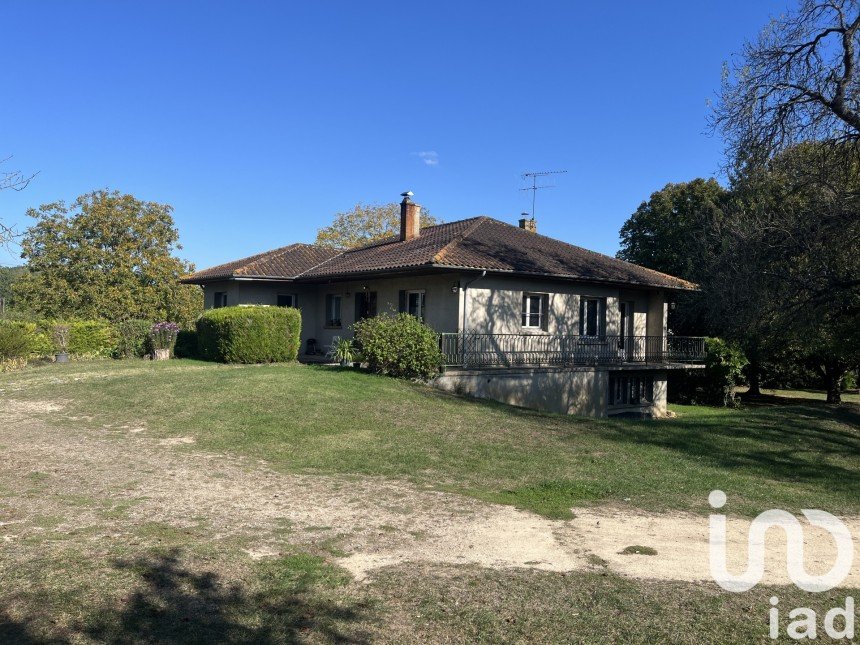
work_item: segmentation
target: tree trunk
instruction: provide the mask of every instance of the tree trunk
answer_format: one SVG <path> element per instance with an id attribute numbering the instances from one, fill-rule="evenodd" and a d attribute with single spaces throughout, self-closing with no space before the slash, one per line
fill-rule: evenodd
<path id="1" fill-rule="evenodd" d="M 841 404 L 841 388 L 846 370 L 838 366 L 831 364 L 825 365 L 825 381 L 827 392 L 827 398 L 826 402 L 829 404 Z"/>
<path id="2" fill-rule="evenodd" d="M 760 385 L 761 377 L 761 371 L 758 363 L 754 361 L 751 361 L 748 368 L 749 386 L 748 395 L 757 396 L 761 395 Z"/>

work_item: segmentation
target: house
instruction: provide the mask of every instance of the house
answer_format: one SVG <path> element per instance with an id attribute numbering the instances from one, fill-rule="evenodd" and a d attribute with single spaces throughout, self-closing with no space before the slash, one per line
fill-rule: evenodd
<path id="1" fill-rule="evenodd" d="M 667 336 L 667 314 L 673 294 L 697 288 L 690 282 L 537 234 L 534 220 L 521 219 L 518 227 L 484 216 L 420 228 L 420 207 L 405 194 L 401 207 L 401 234 L 360 248 L 345 251 L 298 243 L 196 272 L 182 281 L 204 286 L 206 308 L 245 304 L 299 307 L 303 321 L 301 359 L 311 360 L 337 337 L 351 336 L 351 325 L 357 320 L 386 312 L 407 312 L 420 318 L 439 333 L 446 368 L 435 381 L 439 388 L 557 412 L 602 416 L 618 414 L 659 415 L 665 412 L 667 370 L 692 367 L 704 357 L 704 339 Z"/>

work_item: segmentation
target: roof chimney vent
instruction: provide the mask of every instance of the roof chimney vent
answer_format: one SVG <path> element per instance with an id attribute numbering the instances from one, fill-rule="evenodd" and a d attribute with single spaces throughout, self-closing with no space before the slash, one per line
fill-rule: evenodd
<path id="1" fill-rule="evenodd" d="M 519 220 L 519 227 L 524 230 L 528 232 L 535 233 L 537 232 L 537 226 L 536 221 L 533 217 L 529 218 L 529 213 L 521 213 L 522 217 Z"/>
<path id="2" fill-rule="evenodd" d="M 413 195 L 412 191 L 407 191 L 400 194 L 403 198 L 401 205 L 400 240 L 405 241 L 413 239 L 418 237 L 420 233 L 420 211 L 421 207 L 410 200 Z"/>

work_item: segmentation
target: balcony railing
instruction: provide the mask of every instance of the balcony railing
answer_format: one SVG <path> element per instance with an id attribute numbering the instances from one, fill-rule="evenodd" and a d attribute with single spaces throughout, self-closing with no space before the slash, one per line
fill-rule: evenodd
<path id="1" fill-rule="evenodd" d="M 571 335 L 451 333 L 442 333 L 439 338 L 445 366 L 478 367 L 555 366 L 694 363 L 703 361 L 705 356 L 705 339 L 700 337 L 660 336 L 608 336 L 592 337 Z"/>

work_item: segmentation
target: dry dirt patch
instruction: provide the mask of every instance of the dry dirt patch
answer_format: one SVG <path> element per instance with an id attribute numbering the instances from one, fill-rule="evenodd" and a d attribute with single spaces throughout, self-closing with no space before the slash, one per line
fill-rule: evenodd
<path id="1" fill-rule="evenodd" d="M 5 462 L 0 477 L 0 510 L 4 510 L 0 549 L 46 529 L 78 535 L 77 539 L 122 539 L 148 523 L 195 528 L 215 543 L 243 544 L 248 557 L 256 559 L 278 555 L 297 545 L 336 552 L 339 563 L 361 579 L 382 567 L 408 562 L 477 565 L 496 568 L 525 567 L 554 571 L 586 570 L 599 558 L 612 570 L 636 578 L 694 581 L 710 579 L 708 564 L 708 518 L 682 514 L 646 514 L 625 509 L 575 509 L 575 520 L 549 521 L 532 513 L 382 478 L 281 474 L 259 462 L 233 455 L 195 451 L 193 437 L 161 438 L 150 436 L 145 428 L 82 428 L 80 423 L 61 425 L 62 402 L 10 401 L 0 411 L 0 443 L 5 446 Z M 832 542 L 810 529 L 807 533 L 807 563 L 811 573 L 827 569 L 835 552 Z M 730 563 L 737 571 L 746 561 L 747 520 L 730 520 Z M 787 583 L 779 532 L 773 530 L 766 582 Z M 633 544 L 654 548 L 657 555 L 620 555 L 621 550 Z M 860 522 L 852 517 L 850 527 L 860 543 Z M 846 585 L 860 586 L 856 566 Z M 116 505 L 124 505 L 122 513 L 105 513 Z"/>

